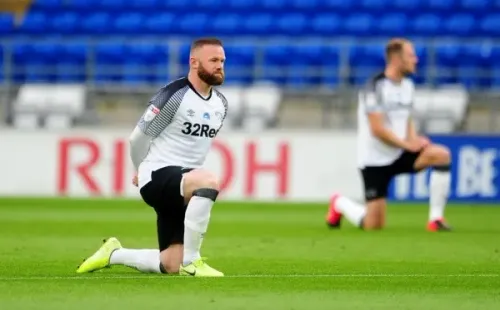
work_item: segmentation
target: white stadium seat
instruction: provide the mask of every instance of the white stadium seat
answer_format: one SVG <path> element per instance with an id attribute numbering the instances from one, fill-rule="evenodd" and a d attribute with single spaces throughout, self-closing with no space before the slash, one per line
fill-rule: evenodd
<path id="1" fill-rule="evenodd" d="M 269 83 L 262 83 L 260 84 L 254 84 L 253 86 L 246 88 L 243 94 L 244 112 L 243 128 L 253 130 L 260 130 L 265 129 L 276 116 L 278 111 L 278 108 L 282 98 L 282 92 L 276 85 Z"/>
<path id="2" fill-rule="evenodd" d="M 43 84 L 24 84 L 20 89 L 17 97 L 14 101 L 14 123 L 17 128 L 34 128 L 38 127 L 42 118 L 46 128 L 66 128 L 70 127 L 73 121 L 74 117 L 81 115 L 84 111 L 86 98 L 86 90 L 84 85 L 65 85 Z"/>

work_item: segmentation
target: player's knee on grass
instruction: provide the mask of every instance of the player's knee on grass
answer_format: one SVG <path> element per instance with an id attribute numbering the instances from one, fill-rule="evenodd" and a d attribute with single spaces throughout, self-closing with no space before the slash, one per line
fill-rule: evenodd
<path id="1" fill-rule="evenodd" d="M 381 198 L 367 202 L 367 211 L 365 216 L 363 220 L 362 227 L 365 230 L 376 230 L 381 229 L 385 226 L 386 206 L 385 199 Z"/>
<path id="2" fill-rule="evenodd" d="M 440 145 L 431 145 L 423 150 L 422 153 L 416 161 L 415 166 L 416 170 L 424 169 L 430 167 L 445 167 L 451 165 L 451 154 L 448 148 L 444 146 Z"/>
<path id="3" fill-rule="evenodd" d="M 191 171 L 183 175 L 183 193 L 184 199 L 186 203 L 190 200 L 192 196 L 198 192 L 203 191 L 203 196 L 211 196 L 209 198 L 214 201 L 216 200 L 218 194 L 219 188 L 219 183 L 216 176 L 212 173 L 208 171 L 199 169 Z"/>
<path id="4" fill-rule="evenodd" d="M 183 255 L 183 244 L 171 244 L 167 249 L 163 250 L 160 254 L 161 268 L 160 266 L 162 272 L 168 274 L 177 274 L 182 263 Z"/>

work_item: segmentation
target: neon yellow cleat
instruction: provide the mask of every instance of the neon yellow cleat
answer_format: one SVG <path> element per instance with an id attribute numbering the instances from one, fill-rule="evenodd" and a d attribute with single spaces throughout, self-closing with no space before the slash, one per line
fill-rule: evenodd
<path id="1" fill-rule="evenodd" d="M 111 254 L 117 249 L 122 248 L 121 244 L 117 238 L 112 237 L 104 241 L 104 244 L 91 256 L 84 260 L 84 261 L 78 268 L 76 272 L 79 273 L 86 273 L 95 271 L 109 266 Z"/>
<path id="2" fill-rule="evenodd" d="M 186 266 L 181 265 L 180 267 L 179 274 L 183 276 L 206 277 L 223 277 L 224 275 L 223 273 L 214 269 L 204 262 L 204 258 L 201 258 Z"/>

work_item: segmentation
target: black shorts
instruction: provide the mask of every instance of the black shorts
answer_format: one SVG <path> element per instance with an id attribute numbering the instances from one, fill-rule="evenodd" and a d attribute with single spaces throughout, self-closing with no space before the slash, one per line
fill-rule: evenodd
<path id="1" fill-rule="evenodd" d="M 144 201 L 156 211 L 157 217 L 157 230 L 159 249 L 162 251 L 174 243 L 183 244 L 184 228 L 184 220 L 186 209 L 183 196 L 181 194 L 181 187 L 182 175 L 193 169 L 176 166 L 168 166 L 152 172 L 151 181 L 140 189 L 140 193 Z"/>
<path id="2" fill-rule="evenodd" d="M 361 169 L 361 172 L 364 184 L 365 200 L 368 201 L 387 197 L 389 185 L 394 176 L 401 174 L 419 172 L 414 169 L 414 164 L 420 154 L 420 152 L 413 153 L 404 151 L 399 158 L 395 160 L 392 164 L 384 166 L 368 166 Z"/>

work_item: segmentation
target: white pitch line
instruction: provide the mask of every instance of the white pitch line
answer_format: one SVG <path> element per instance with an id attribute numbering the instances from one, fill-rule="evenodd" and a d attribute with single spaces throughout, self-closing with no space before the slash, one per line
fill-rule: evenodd
<path id="1" fill-rule="evenodd" d="M 269 274 L 260 274 L 255 275 L 227 275 L 223 278 L 234 278 L 239 279 L 252 278 L 294 278 L 434 278 L 441 277 L 464 278 L 495 278 L 500 277 L 500 274 L 277 274 L 273 275 Z M 177 278 L 193 278 L 186 276 L 163 276 L 159 275 L 129 276 L 122 276 L 118 275 L 114 276 L 106 276 L 102 275 L 92 276 L 39 276 L 27 277 L 23 276 L 17 277 L 0 277 L 0 281 L 33 280 L 108 280 L 131 279 L 154 279 Z"/>

